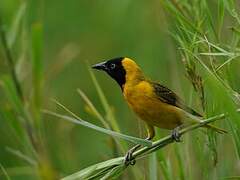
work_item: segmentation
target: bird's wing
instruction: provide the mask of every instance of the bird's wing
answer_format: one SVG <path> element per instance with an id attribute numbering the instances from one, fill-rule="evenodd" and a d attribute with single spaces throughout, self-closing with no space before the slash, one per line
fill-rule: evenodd
<path id="1" fill-rule="evenodd" d="M 189 113 L 196 116 L 202 117 L 202 115 L 201 115 L 192 109 L 185 105 L 181 99 L 172 91 L 166 87 L 162 85 L 158 84 L 160 83 L 151 82 L 151 83 L 154 88 L 156 94 L 159 99 L 163 102 L 177 107 L 180 108 Z"/>

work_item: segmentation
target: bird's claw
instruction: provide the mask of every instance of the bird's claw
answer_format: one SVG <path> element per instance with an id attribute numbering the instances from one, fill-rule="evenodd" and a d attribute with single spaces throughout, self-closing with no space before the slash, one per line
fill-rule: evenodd
<path id="1" fill-rule="evenodd" d="M 179 132 L 179 128 L 178 127 L 174 129 L 173 130 L 171 135 L 173 140 L 177 142 L 181 142 L 180 136 L 181 138 L 181 136 Z"/>
<path id="2" fill-rule="evenodd" d="M 124 159 L 124 163 L 126 166 L 131 165 L 135 165 L 136 161 L 134 157 L 133 159 L 132 153 L 133 155 L 133 151 L 130 149 L 126 154 Z"/>

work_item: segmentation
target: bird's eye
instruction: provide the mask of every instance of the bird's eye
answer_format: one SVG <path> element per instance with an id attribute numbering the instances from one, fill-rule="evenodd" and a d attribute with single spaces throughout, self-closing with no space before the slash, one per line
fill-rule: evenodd
<path id="1" fill-rule="evenodd" d="M 116 65 L 117 64 L 110 64 L 110 68 L 111 70 L 115 69 Z"/>

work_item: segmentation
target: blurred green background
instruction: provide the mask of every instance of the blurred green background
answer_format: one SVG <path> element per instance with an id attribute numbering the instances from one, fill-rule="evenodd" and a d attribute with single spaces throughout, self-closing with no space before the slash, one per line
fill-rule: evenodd
<path id="1" fill-rule="evenodd" d="M 36 137 L 41 145 L 37 146 L 37 154 L 43 154 L 35 157 L 34 153 L 28 151 L 26 134 L 22 127 L 21 119 L 4 92 L 4 80 L 2 80 L 0 91 L 0 122 L 0 162 L 1 168 L 0 179 L 7 178 L 6 173 L 12 179 L 48 179 L 68 175 L 88 166 L 123 154 L 119 152 L 114 152 L 112 142 L 108 135 L 49 116 L 41 114 L 41 109 L 50 109 L 54 111 L 61 111 L 51 99 L 56 99 L 77 114 L 86 121 L 102 126 L 101 122 L 91 112 L 85 102 L 79 95 L 76 90 L 81 89 L 104 117 L 106 113 L 103 106 L 89 72 L 91 64 L 116 57 L 125 56 L 133 58 L 150 78 L 158 81 L 175 91 L 189 104 L 202 113 L 201 103 L 198 93 L 194 91 L 190 81 L 188 80 L 179 47 L 181 46 L 174 36 L 181 30 L 177 23 L 178 16 L 170 11 L 158 0 L 147 1 L 143 0 L 134 1 L 126 0 L 117 1 L 103 0 L 62 0 L 40 1 L 26 0 L 0 0 L 0 7 L 1 25 L 7 35 L 13 27 L 16 38 L 10 49 L 14 61 L 17 74 L 25 98 L 24 109 L 30 113 L 33 119 L 40 119 L 40 123 L 35 126 L 39 129 L 40 135 Z M 207 146 L 209 138 L 198 130 L 185 138 L 184 145 L 171 145 L 162 151 L 158 158 L 158 178 L 165 178 L 162 163 L 171 175 L 170 179 L 217 179 L 221 177 L 235 176 L 239 178 L 239 164 L 231 134 L 223 137 L 219 137 L 218 156 L 220 161 L 216 167 L 213 163 L 212 149 Z M 142 124 L 128 107 L 117 84 L 103 73 L 94 72 L 99 83 L 117 120 L 122 133 L 144 138 L 145 132 Z M 187 8 L 199 15 L 212 13 L 213 25 L 218 30 L 219 10 L 219 1 L 205 1 L 210 11 L 204 11 L 199 1 L 189 2 L 184 0 L 182 4 L 177 1 L 183 8 Z M 130 167 L 119 179 L 148 179 L 148 165 L 144 160 L 135 167 Z M 216 44 L 222 44 L 227 48 L 231 49 L 230 38 L 233 34 L 228 28 L 236 23 L 229 12 L 223 24 L 219 26 L 221 30 L 220 39 Z M 240 88 L 239 63 L 235 61 L 230 70 L 222 76 L 237 92 Z M 9 76 L 9 67 L 7 63 L 3 45 L 0 45 L 0 76 L 4 79 Z M 21 153 L 37 162 L 42 162 L 43 169 L 37 170 L 36 166 L 26 161 L 26 157 L 21 157 Z M 214 105 L 209 115 L 220 114 L 222 110 L 214 111 Z M 158 134 L 164 135 L 170 132 L 158 130 Z M 201 24 L 200 19 L 193 18 L 193 22 Z M 181 175 L 180 166 L 186 171 Z M 207 93 L 207 97 L 211 96 L 211 92 Z M 214 95 L 211 102 L 215 102 Z M 204 28 L 208 29 L 209 23 Z M 49 175 L 51 170 L 54 175 Z M 200 171 L 204 165 L 205 169 Z M 224 63 L 224 58 L 220 57 Z"/>

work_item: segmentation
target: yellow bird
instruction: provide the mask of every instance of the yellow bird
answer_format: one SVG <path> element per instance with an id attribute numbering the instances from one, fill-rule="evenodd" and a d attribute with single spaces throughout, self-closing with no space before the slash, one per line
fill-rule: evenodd
<path id="1" fill-rule="evenodd" d="M 172 91 L 166 87 L 158 83 L 153 82 L 146 78 L 140 68 L 132 59 L 124 57 L 119 57 L 103 62 L 97 64 L 92 66 L 92 68 L 105 71 L 109 75 L 119 84 L 123 93 L 125 99 L 132 110 L 146 123 L 148 135 L 146 139 L 150 140 L 154 137 L 155 133 L 154 128 L 155 126 L 160 128 L 172 130 L 172 137 L 176 142 L 180 141 L 179 129 L 184 126 L 189 125 L 195 123 L 199 123 L 202 116 L 198 113 L 184 104 L 182 100 Z M 127 155 L 126 153 L 125 163 L 128 164 L 132 162 L 132 153 L 140 146 L 138 145 L 128 151 Z M 204 127 L 210 128 L 220 133 L 226 133 L 226 131 L 211 125 L 207 125 Z"/>

